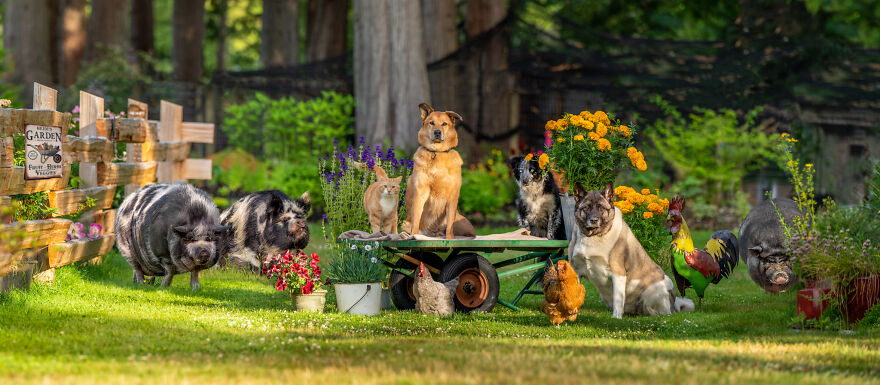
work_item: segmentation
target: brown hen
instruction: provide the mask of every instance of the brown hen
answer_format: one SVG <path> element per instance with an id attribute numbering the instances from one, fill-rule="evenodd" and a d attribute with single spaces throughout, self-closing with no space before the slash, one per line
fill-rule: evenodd
<path id="1" fill-rule="evenodd" d="M 566 260 L 562 260 L 555 264 L 548 258 L 542 285 L 545 297 L 540 308 L 548 317 L 552 324 L 557 325 L 566 320 L 573 321 L 577 318 L 578 313 L 585 300 L 585 288 L 580 282 L 577 274 Z"/>

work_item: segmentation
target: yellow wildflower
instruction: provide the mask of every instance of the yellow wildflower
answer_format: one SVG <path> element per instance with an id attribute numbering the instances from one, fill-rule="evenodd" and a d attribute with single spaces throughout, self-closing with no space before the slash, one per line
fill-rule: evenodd
<path id="1" fill-rule="evenodd" d="M 813 166 L 813 164 L 812 163 L 809 163 L 805 164 L 805 166 L 807 169 L 811 169 Z"/>
<path id="2" fill-rule="evenodd" d="M 643 216 L 645 219 L 649 219 L 653 217 L 653 213 L 649 211 L 647 212 L 643 212 Z"/>
<path id="3" fill-rule="evenodd" d="M 565 138 L 558 138 L 557 141 L 559 143 L 564 143 L 566 141 Z"/>
<path id="4" fill-rule="evenodd" d="M 529 154 L 525 156 L 524 160 L 527 161 L 527 162 L 532 160 L 534 156 L 534 154 L 530 153 Z"/>
<path id="5" fill-rule="evenodd" d="M 789 160 L 787 164 L 788 168 L 792 169 L 796 168 L 797 164 L 797 162 L 793 160 Z"/>
<path id="6" fill-rule="evenodd" d="M 545 169 L 546 166 L 549 162 L 549 157 L 546 153 L 539 155 L 539 161 L 538 159 L 539 166 L 542 170 Z"/>
<path id="7" fill-rule="evenodd" d="M 490 159 L 487 160 L 487 164 L 491 166 L 492 165 L 494 164 L 494 160 L 490 158 Z"/>
<path id="8" fill-rule="evenodd" d="M 650 189 L 646 189 L 646 188 L 641 190 L 641 194 L 646 195 L 650 194 Z"/>
<path id="9" fill-rule="evenodd" d="M 590 132 L 589 131 L 588 136 L 591 140 L 597 141 L 601 138 L 600 137 L 596 132 Z"/>
<path id="10" fill-rule="evenodd" d="M 580 134 L 573 136 L 573 140 L 577 141 L 581 141 L 585 139 L 584 138 L 583 135 Z"/>
<path id="11" fill-rule="evenodd" d="M 611 142 L 604 138 L 600 138 L 598 141 L 598 149 L 601 151 L 606 151 L 610 149 L 611 147 Z"/>

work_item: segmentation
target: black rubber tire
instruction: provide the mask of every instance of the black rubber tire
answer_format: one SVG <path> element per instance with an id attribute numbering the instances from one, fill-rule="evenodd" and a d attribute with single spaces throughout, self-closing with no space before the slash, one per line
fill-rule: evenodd
<path id="1" fill-rule="evenodd" d="M 392 269 L 389 280 L 392 301 L 395 307 L 399 310 L 409 310 L 415 308 L 415 299 L 410 295 L 414 281 L 411 277 Z M 444 262 L 437 254 L 426 252 L 420 253 L 412 253 L 411 256 L 429 265 L 438 269 L 442 269 Z M 395 265 L 398 268 L 409 270 L 414 270 L 417 266 L 402 258 L 400 258 Z M 432 273 L 432 278 L 437 280 L 439 275 Z"/>
<path id="2" fill-rule="evenodd" d="M 475 305 L 468 305 L 461 302 L 458 293 L 453 293 L 454 302 L 457 311 L 467 313 L 475 311 L 478 312 L 491 312 L 497 302 L 500 289 L 500 284 L 496 269 L 486 258 L 474 253 L 463 253 L 447 259 L 439 277 L 439 282 L 447 282 L 458 277 L 464 272 L 470 269 L 478 269 L 485 279 L 487 292 L 485 298 L 482 302 Z M 460 281 L 459 288 L 463 290 L 462 285 Z"/>

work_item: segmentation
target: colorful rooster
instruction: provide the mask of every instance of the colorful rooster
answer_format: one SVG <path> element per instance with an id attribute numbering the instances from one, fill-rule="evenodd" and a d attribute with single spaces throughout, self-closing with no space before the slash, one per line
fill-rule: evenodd
<path id="1" fill-rule="evenodd" d="M 680 295 L 684 296 L 686 287 L 693 287 L 699 298 L 699 307 L 701 311 L 701 304 L 704 293 L 709 283 L 716 284 L 723 278 L 727 278 L 738 262 L 737 238 L 727 230 L 716 231 L 707 243 L 705 249 L 695 249 L 693 240 L 681 213 L 684 208 L 685 202 L 683 198 L 677 197 L 670 201 L 667 218 L 667 224 L 673 237 L 672 244 L 672 270 Z"/>

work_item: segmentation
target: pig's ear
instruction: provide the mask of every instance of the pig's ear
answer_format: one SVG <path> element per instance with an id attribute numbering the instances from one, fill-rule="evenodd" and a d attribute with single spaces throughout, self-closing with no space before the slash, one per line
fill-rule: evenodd
<path id="1" fill-rule="evenodd" d="M 760 245 L 756 246 L 755 246 L 748 249 L 751 256 L 756 257 L 760 257 L 763 250 L 763 247 Z"/>
<path id="2" fill-rule="evenodd" d="M 231 226 L 225 226 L 217 225 L 219 226 L 214 226 L 213 230 L 216 236 L 217 235 L 224 236 L 228 233 L 231 228 Z"/>
<path id="3" fill-rule="evenodd" d="M 188 226 L 174 226 L 173 229 L 177 236 L 181 237 L 181 238 L 186 236 L 191 230 Z"/>
<path id="4" fill-rule="evenodd" d="M 276 218 L 281 215 L 284 209 L 284 202 L 279 192 L 273 192 L 266 208 L 268 214 L 270 218 Z"/>
<path id="5" fill-rule="evenodd" d="M 301 206 L 307 211 L 310 209 L 310 195 L 308 191 L 306 191 L 297 199 L 297 203 Z"/>

